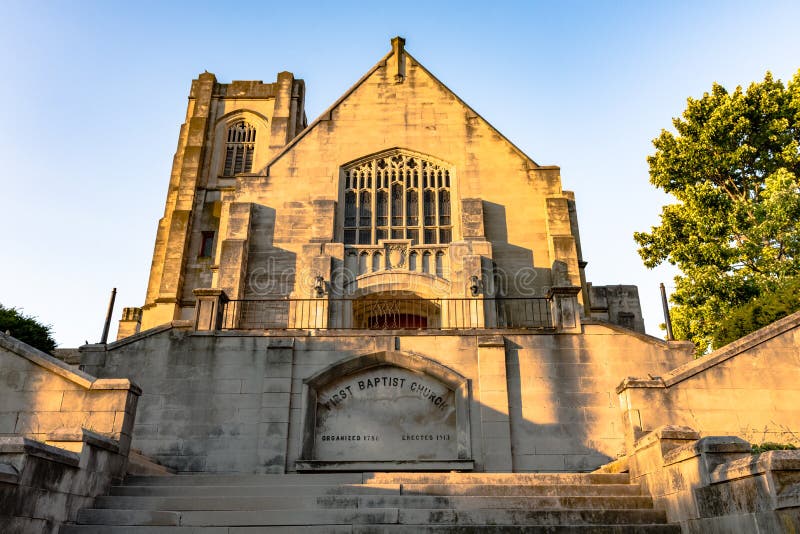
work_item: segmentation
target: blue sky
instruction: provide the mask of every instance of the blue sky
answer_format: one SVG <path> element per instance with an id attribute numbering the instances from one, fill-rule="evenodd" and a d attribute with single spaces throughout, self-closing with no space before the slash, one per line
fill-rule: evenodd
<path id="1" fill-rule="evenodd" d="M 384 3 L 328 2 L 21 2 L 4 0 L 0 22 L 0 100 L 5 104 L 0 133 L 0 180 L 4 221 L 0 267 L 0 301 L 52 324 L 61 347 L 99 340 L 110 289 L 119 288 L 112 337 L 122 307 L 142 305 L 158 219 L 162 214 L 170 168 L 191 80 L 207 69 L 225 83 L 235 79 L 273 80 L 278 71 L 289 70 L 307 83 L 307 113 L 311 121 L 388 51 L 391 36 L 404 35 L 408 51 L 540 165 L 561 165 L 563 186 L 576 193 L 588 279 L 596 284 L 638 284 L 648 333 L 662 337 L 658 282 L 671 286 L 671 268 L 644 269 L 631 234 L 657 223 L 661 205 L 671 200 L 648 184 L 646 157 L 653 152 L 651 140 L 684 109 L 687 96 L 700 96 L 716 81 L 730 88 L 761 79 L 767 70 L 786 82 L 800 67 L 800 2 L 388 2 Z"/>

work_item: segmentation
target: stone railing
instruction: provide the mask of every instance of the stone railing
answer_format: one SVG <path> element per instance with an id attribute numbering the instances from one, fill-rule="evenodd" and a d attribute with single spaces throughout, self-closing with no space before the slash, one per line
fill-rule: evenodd
<path id="1" fill-rule="evenodd" d="M 55 436 L 47 444 L 21 436 L 0 437 L 0 524 L 3 532 L 16 532 L 32 534 L 49 534 L 58 531 L 60 524 L 76 522 L 80 508 L 90 507 L 97 496 L 107 494 L 112 484 L 119 484 L 126 472 L 127 451 L 121 449 L 119 441 L 85 429 L 81 429 L 69 435 Z"/>
<path id="2" fill-rule="evenodd" d="M 218 324 L 222 330 L 280 329 L 361 329 L 384 330 L 464 329 L 498 328 L 503 329 L 553 329 L 551 302 L 548 298 L 412 298 L 408 297 L 372 298 L 355 299 L 337 298 L 297 299 L 232 300 L 220 304 L 221 316 Z M 200 320 L 197 329 L 205 329 L 208 320 Z"/>
<path id="3" fill-rule="evenodd" d="M 358 276 L 366 274 L 388 270 L 397 270 L 428 274 L 444 278 L 449 278 L 450 267 L 449 250 L 449 245 L 413 245 L 407 240 L 383 240 L 377 245 L 348 245 L 345 250 L 345 270 L 353 276 Z"/>
<path id="4" fill-rule="evenodd" d="M 700 438 L 699 433 L 689 427 L 675 426 L 663 426 L 652 431 L 635 442 L 632 453 L 628 457 L 632 482 L 639 483 L 653 498 L 655 507 L 666 510 L 668 522 L 680 524 L 684 533 L 735 532 L 800 532 L 800 451 L 769 451 L 756 455 L 751 453 L 750 443 L 736 436 L 712 436 Z"/>

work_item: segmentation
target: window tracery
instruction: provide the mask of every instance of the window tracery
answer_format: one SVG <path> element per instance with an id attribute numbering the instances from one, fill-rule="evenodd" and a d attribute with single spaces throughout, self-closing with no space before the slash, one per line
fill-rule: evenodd
<path id="1" fill-rule="evenodd" d="M 449 244 L 452 239 L 450 192 L 451 171 L 444 166 L 416 155 L 401 153 L 392 153 L 356 164 L 344 170 L 344 244 L 376 245 L 380 239 L 411 239 L 412 245 L 425 244 Z"/>
<path id="2" fill-rule="evenodd" d="M 227 133 L 224 168 L 223 173 L 224 176 L 231 176 L 241 173 L 249 173 L 252 169 L 254 147 L 256 138 L 256 129 L 250 124 L 244 120 L 240 120 L 229 127 Z"/>

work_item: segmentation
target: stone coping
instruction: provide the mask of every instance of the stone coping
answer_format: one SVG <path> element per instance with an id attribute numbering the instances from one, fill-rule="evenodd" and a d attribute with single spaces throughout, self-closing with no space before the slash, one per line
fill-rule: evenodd
<path id="1" fill-rule="evenodd" d="M 264 175 L 268 177 L 272 165 L 287 153 L 314 128 L 318 126 L 321 122 L 331 120 L 333 111 L 338 107 L 359 87 L 375 72 L 382 66 L 385 66 L 389 58 L 393 55 L 394 51 L 392 50 L 385 55 L 370 69 L 346 91 L 332 104 L 304 129 L 301 131 L 270 159 L 264 167 Z"/>
<path id="2" fill-rule="evenodd" d="M 160 325 L 137 333 L 119 340 L 106 344 L 93 344 L 80 347 L 81 352 L 103 352 L 117 348 L 157 334 L 174 328 L 189 327 L 193 326 L 190 320 L 186 326 L 183 321 L 175 321 Z"/>
<path id="3" fill-rule="evenodd" d="M 554 327 L 542 327 L 526 329 L 494 329 L 490 328 L 470 329 L 436 329 L 414 330 L 332 329 L 270 329 L 193 331 L 193 321 L 173 321 L 140 332 L 119 340 L 106 344 L 95 344 L 83 345 L 78 349 L 82 352 L 103 352 L 113 350 L 151 336 L 174 329 L 187 330 L 194 336 L 219 337 L 273 337 L 277 338 L 314 337 L 391 336 L 475 336 L 479 337 L 521 335 L 577 335 L 573 333 L 558 332 Z M 666 342 L 625 329 L 618 329 L 623 333 L 634 335 L 652 343 L 664 345 Z M 600 326 L 607 327 L 614 326 L 604 323 L 595 323 Z"/>
<path id="4" fill-rule="evenodd" d="M 52 442 L 82 442 L 98 448 L 106 450 L 118 454 L 120 453 L 120 446 L 119 441 L 110 437 L 82 427 L 81 432 L 65 431 L 55 432 L 47 435 L 47 441 Z"/>
<path id="5" fill-rule="evenodd" d="M 12 466 L 4 463 L 0 463 L 0 483 L 17 484 L 19 479 L 19 474 L 17 470 Z"/>
<path id="6" fill-rule="evenodd" d="M 736 453 L 749 454 L 751 450 L 750 443 L 736 436 L 711 436 L 702 438 L 694 442 L 674 448 L 664 454 L 664 465 L 668 466 L 705 454 L 727 454 Z"/>
<path id="7" fill-rule="evenodd" d="M 678 440 L 695 441 L 700 438 L 700 434 L 695 430 L 687 426 L 667 425 L 663 425 L 649 432 L 634 442 L 633 447 L 634 451 L 638 451 L 658 443 L 660 440 Z"/>
<path id="8" fill-rule="evenodd" d="M 372 336 L 372 337 L 387 336 L 476 336 L 481 337 L 495 335 L 576 335 L 572 333 L 557 332 L 553 326 L 527 329 L 497 329 L 487 328 L 465 329 L 436 329 L 402 330 L 345 329 L 273 329 L 202 331 L 193 332 L 192 335 L 205 336 L 235 337 L 240 336 L 255 337 L 333 337 Z"/>
<path id="9" fill-rule="evenodd" d="M 99 379 L 75 368 L 52 356 L 12 337 L 4 334 L 0 334 L 0 347 L 26 359 L 86 389 L 95 390 L 128 390 L 137 395 L 141 395 L 141 387 L 127 379 Z"/>
<path id="10" fill-rule="evenodd" d="M 474 460 L 440 460 L 378 461 L 301 461 L 295 462 L 295 467 L 298 472 L 331 472 L 335 471 L 366 472 L 415 471 L 474 471 Z"/>
<path id="11" fill-rule="evenodd" d="M 11 437 L 0 437 L 0 454 L 27 454 L 74 467 L 78 467 L 80 462 L 80 456 L 79 454 L 46 444 L 35 440 L 20 436 L 15 436 Z"/>
<path id="12" fill-rule="evenodd" d="M 629 388 L 667 388 L 672 386 L 740 354 L 741 353 L 780 335 L 800 326 L 800 312 L 796 312 L 790 315 L 772 323 L 733 342 L 707 355 L 676 368 L 662 376 L 645 379 L 630 377 L 624 379 L 616 388 L 618 394 Z"/>
<path id="13" fill-rule="evenodd" d="M 777 470 L 794 471 L 800 471 L 800 450 L 775 450 L 730 461 L 717 467 L 710 475 L 711 484 L 715 484 L 737 479 L 758 475 Z"/>
<path id="14" fill-rule="evenodd" d="M 271 167 L 285 155 L 309 133 L 321 123 L 331 120 L 333 112 L 381 67 L 387 65 L 388 59 L 395 54 L 394 47 L 384 56 L 339 98 L 304 129 L 300 132 L 270 159 L 264 167 L 265 176 L 269 176 Z M 540 166 L 535 161 L 464 101 L 403 48 L 402 54 L 406 56 L 408 61 L 422 71 L 449 94 L 455 101 L 467 110 L 471 117 L 479 118 L 486 126 L 508 145 L 517 154 L 528 163 L 529 168 L 550 169 L 558 169 L 554 166 Z"/>
<path id="15" fill-rule="evenodd" d="M 647 343 L 661 347 L 668 347 L 687 348 L 694 345 L 689 341 L 668 341 L 651 335 L 626 328 L 600 319 L 587 317 L 581 317 L 582 325 L 601 326 L 622 334 L 627 334 Z"/>

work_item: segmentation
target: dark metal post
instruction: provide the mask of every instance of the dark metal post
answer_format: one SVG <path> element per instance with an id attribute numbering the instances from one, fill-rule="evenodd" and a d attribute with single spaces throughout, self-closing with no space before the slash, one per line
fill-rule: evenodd
<path id="1" fill-rule="evenodd" d="M 667 340 L 670 341 L 674 340 L 673 336 L 671 320 L 667 297 L 664 284 L 660 282 L 660 289 L 663 309 L 665 320 L 666 329 L 667 335 Z"/>
<path id="2" fill-rule="evenodd" d="M 112 288 L 112 290 L 105 321 L 100 343 L 104 344 L 107 343 L 108 335 L 115 302 L 116 292 L 116 288 Z"/>

